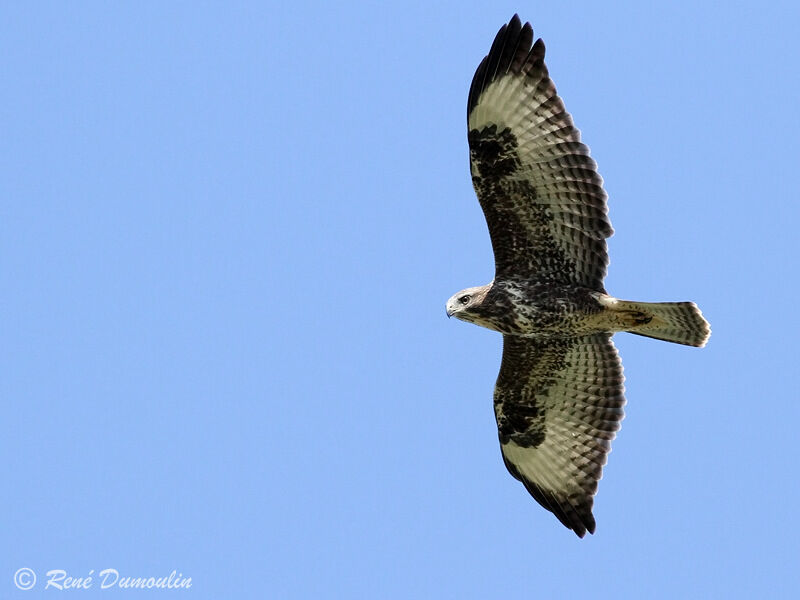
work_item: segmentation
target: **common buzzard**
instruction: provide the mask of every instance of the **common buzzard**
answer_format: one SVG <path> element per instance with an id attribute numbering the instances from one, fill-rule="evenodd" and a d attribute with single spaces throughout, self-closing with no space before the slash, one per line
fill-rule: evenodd
<path id="1" fill-rule="evenodd" d="M 447 301 L 446 314 L 503 333 L 503 358 L 493 398 L 503 459 L 510 473 L 523 483 L 533 497 L 580 537 L 595 531 L 592 503 L 610 447 L 623 418 L 624 393 L 622 365 L 611 339 L 614 333 L 622 331 L 691 346 L 705 346 L 711 328 L 692 302 L 646 303 L 619 300 L 607 294 L 603 283 L 608 263 L 606 239 L 614 232 L 607 217 L 606 195 L 596 165 L 556 90 L 544 63 L 545 47 L 541 39 L 533 43 L 533 29 L 515 16 L 498 33 L 489 52 L 477 68 L 469 91 L 467 112 L 472 181 L 487 222 L 495 258 L 495 278 L 489 284 L 460 291 Z"/>

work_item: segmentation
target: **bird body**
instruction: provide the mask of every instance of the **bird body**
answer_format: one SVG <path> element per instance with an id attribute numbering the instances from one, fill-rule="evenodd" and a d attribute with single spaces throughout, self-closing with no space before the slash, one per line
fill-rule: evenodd
<path id="1" fill-rule="evenodd" d="M 554 335 L 576 335 L 582 333 L 606 331 L 606 328 L 594 329 L 592 317 L 602 312 L 604 308 L 597 298 L 598 294 L 590 289 L 566 285 L 558 286 L 534 281 L 500 280 L 481 287 L 460 292 L 448 301 L 447 310 L 449 315 L 455 315 L 460 319 L 506 334 L 530 337 L 542 337 Z M 470 298 L 466 303 L 459 301 L 466 296 Z"/>
<path id="2" fill-rule="evenodd" d="M 503 333 L 503 358 L 494 393 L 494 405 L 503 460 L 510 473 L 524 484 L 533 497 L 580 537 L 595 530 L 593 499 L 610 447 L 623 418 L 624 392 L 622 366 L 610 337 L 616 332 L 624 331 L 686 345 L 703 346 L 711 333 L 708 324 L 692 302 L 645 303 L 620 300 L 607 294 L 604 283 L 608 262 L 606 240 L 613 232 L 607 216 L 606 196 L 597 167 L 556 90 L 544 63 L 545 47 L 541 39 L 533 43 L 533 29 L 515 16 L 498 33 L 489 52 L 476 71 L 468 97 L 467 117 L 472 181 L 487 222 L 495 258 L 495 278 L 490 284 L 465 289 L 447 300 L 447 315 Z"/>

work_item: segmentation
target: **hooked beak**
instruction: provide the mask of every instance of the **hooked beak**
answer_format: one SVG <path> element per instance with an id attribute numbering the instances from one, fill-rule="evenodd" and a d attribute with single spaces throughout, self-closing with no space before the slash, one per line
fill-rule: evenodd
<path id="1" fill-rule="evenodd" d="M 448 318 L 451 318 L 455 311 L 448 306 L 446 308 L 446 313 Z"/>

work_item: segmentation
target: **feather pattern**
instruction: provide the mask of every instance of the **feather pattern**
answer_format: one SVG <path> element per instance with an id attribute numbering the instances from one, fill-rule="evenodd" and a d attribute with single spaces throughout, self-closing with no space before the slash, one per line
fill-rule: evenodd
<path id="1" fill-rule="evenodd" d="M 488 224 L 495 256 L 496 276 L 501 279 L 511 273 L 561 283 L 575 284 L 602 291 L 608 262 L 606 240 L 613 232 L 607 216 L 606 196 L 597 167 L 556 90 L 544 63 L 545 47 L 541 39 L 532 45 L 533 31 L 530 24 L 521 25 L 516 15 L 498 34 L 487 57 L 483 59 L 474 76 L 468 99 L 468 135 L 473 183 Z"/>
<path id="2" fill-rule="evenodd" d="M 541 339 L 505 335 L 502 364 L 494 395 L 495 410 L 504 461 L 509 470 L 545 508 L 552 511 L 563 524 L 582 537 L 587 531 L 594 533 L 595 522 L 592 512 L 593 499 L 613 440 L 624 416 L 623 407 L 625 403 L 622 366 L 609 333 L 581 337 Z"/>

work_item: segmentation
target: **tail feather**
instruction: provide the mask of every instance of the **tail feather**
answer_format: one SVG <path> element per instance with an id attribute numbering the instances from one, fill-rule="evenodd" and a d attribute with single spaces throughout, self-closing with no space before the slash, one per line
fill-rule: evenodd
<path id="1" fill-rule="evenodd" d="M 654 303 L 619 301 L 619 309 L 641 313 L 642 316 L 636 319 L 637 323 L 626 331 L 639 335 L 690 346 L 703 347 L 709 339 L 711 331 L 708 323 L 697 306 L 692 302 L 674 302 Z"/>

